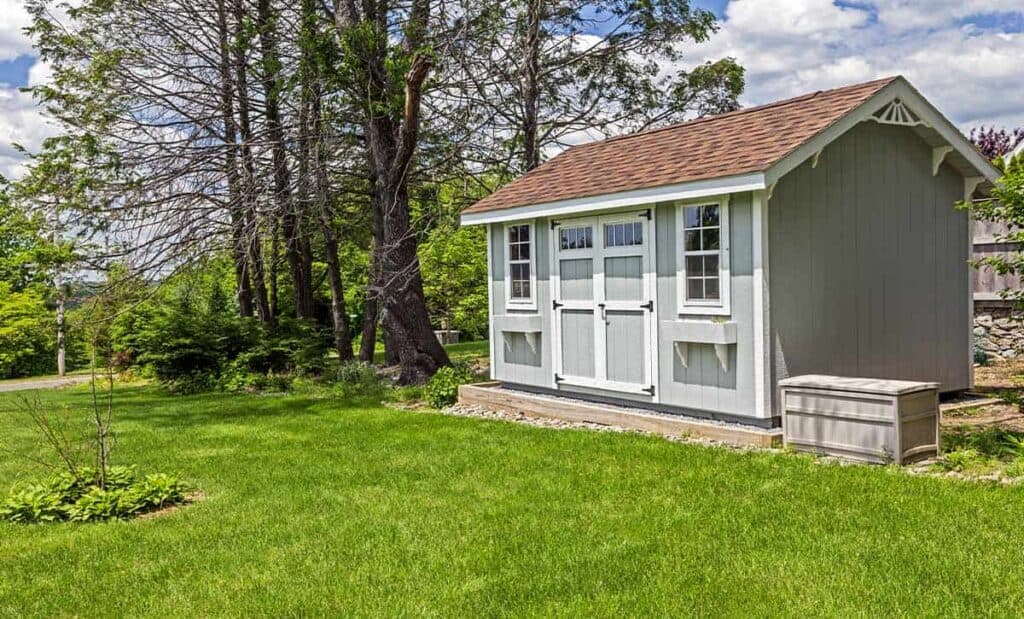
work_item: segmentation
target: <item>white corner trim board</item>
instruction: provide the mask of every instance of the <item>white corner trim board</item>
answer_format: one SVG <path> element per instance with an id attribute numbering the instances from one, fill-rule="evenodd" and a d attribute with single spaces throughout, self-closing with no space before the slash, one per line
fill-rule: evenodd
<path id="1" fill-rule="evenodd" d="M 602 195 L 564 200 L 477 213 L 464 213 L 461 217 L 462 225 L 501 223 L 535 218 L 560 216 L 679 200 L 687 200 L 765 189 L 765 176 L 761 172 L 743 175 L 724 177 Z"/>

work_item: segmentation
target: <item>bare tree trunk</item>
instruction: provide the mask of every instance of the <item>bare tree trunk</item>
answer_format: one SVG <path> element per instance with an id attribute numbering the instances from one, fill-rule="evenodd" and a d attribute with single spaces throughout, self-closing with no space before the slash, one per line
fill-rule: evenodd
<path id="1" fill-rule="evenodd" d="M 540 164 L 540 147 L 538 137 L 539 77 L 540 37 L 541 13 L 543 0 L 528 0 L 527 22 L 523 52 L 524 56 L 523 89 L 523 125 L 521 129 L 523 134 L 524 162 L 525 171 L 532 170 Z"/>
<path id="2" fill-rule="evenodd" d="M 221 102 L 225 150 L 225 173 L 228 189 L 228 206 L 231 218 L 232 238 L 232 251 L 236 280 L 236 293 L 240 316 L 244 318 L 253 316 L 253 304 L 248 265 L 244 207 L 242 201 L 237 159 L 237 132 L 233 101 L 234 95 L 232 81 L 227 15 L 224 0 L 218 0 L 217 9 L 218 40 L 220 54 Z"/>
<path id="3" fill-rule="evenodd" d="M 247 55 L 248 41 L 241 25 L 247 23 L 243 0 L 234 0 L 233 5 L 235 35 L 233 41 L 233 55 L 235 67 L 235 94 L 237 98 L 238 126 L 241 137 L 240 155 L 242 162 L 242 176 L 240 180 L 240 199 L 244 208 L 243 234 L 252 287 L 252 297 L 258 317 L 263 324 L 272 324 L 277 316 L 271 307 L 268 296 L 258 213 L 256 207 L 255 192 L 256 168 L 252 151 L 253 135 L 251 123 L 248 89 L 248 62 Z"/>
<path id="4" fill-rule="evenodd" d="M 66 375 L 66 348 L 65 325 L 65 301 L 63 292 L 61 289 L 60 282 L 56 282 L 58 286 L 58 292 L 56 313 L 57 331 L 57 338 L 56 342 L 57 352 L 57 374 L 62 377 Z"/>
<path id="5" fill-rule="evenodd" d="M 417 252 L 417 240 L 411 226 L 408 189 L 409 175 L 418 142 L 423 85 L 431 68 L 431 57 L 420 50 L 430 24 L 430 0 L 413 0 L 409 9 L 400 51 L 409 57 L 408 69 L 401 79 L 395 78 L 388 64 L 388 52 L 396 46 L 386 26 L 390 7 L 387 1 L 364 4 L 363 14 L 356 2 L 336 3 L 335 8 L 339 31 L 347 38 L 362 25 L 370 25 L 372 36 L 359 33 L 353 39 L 366 82 L 360 85 L 368 104 L 364 111 L 364 128 L 369 162 L 373 181 L 371 191 L 374 206 L 380 213 L 383 233 L 382 242 L 377 248 L 380 258 L 380 297 L 385 335 L 393 339 L 400 361 L 401 371 L 399 381 L 404 384 L 424 382 L 441 367 L 450 363 L 447 354 L 435 336 L 426 306 Z M 404 95 L 400 111 L 391 103 L 399 89 Z"/>
<path id="6" fill-rule="evenodd" d="M 378 188 L 384 199 L 384 250 L 381 257 L 383 320 L 386 336 L 392 337 L 401 365 L 400 382 L 407 384 L 424 382 L 442 366 L 449 363 L 447 355 L 435 335 L 426 306 L 417 253 L 417 243 L 410 227 L 407 190 L 402 183 L 390 183 Z"/>
<path id="7" fill-rule="evenodd" d="M 372 363 L 374 359 L 376 347 L 376 340 L 377 324 L 379 320 L 377 298 L 369 290 L 364 301 L 364 315 L 361 336 L 359 359 L 367 363 Z"/>
<path id="8" fill-rule="evenodd" d="M 280 253 L 280 225 L 277 217 L 274 217 L 272 223 L 271 240 L 270 282 L 269 303 L 270 311 L 275 320 L 279 315 L 279 275 Z"/>
<path id="9" fill-rule="evenodd" d="M 373 205 L 373 232 L 370 250 L 370 259 L 368 283 L 364 301 L 364 316 L 361 337 L 359 359 L 370 364 L 374 361 L 376 348 L 377 326 L 380 319 L 380 310 L 378 301 L 380 276 L 379 257 L 380 220 L 379 210 Z M 397 360 L 392 361 L 385 356 L 385 364 L 390 366 L 396 364 Z"/>
<path id="10" fill-rule="evenodd" d="M 272 157 L 274 191 L 285 240 L 286 255 L 292 278 L 296 317 L 302 319 L 314 319 L 312 283 L 312 255 L 303 229 L 302 222 L 291 188 L 291 175 L 288 164 L 284 129 L 281 122 L 278 97 L 280 85 L 277 68 L 280 64 L 276 48 L 275 23 L 269 0 L 257 0 L 257 26 L 264 69 L 263 78 L 265 115 Z"/>

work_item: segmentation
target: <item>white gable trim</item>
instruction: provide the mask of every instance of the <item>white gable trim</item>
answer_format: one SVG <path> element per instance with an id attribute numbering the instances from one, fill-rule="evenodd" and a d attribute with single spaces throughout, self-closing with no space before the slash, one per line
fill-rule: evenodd
<path id="1" fill-rule="evenodd" d="M 562 216 L 594 211 L 650 204 L 661 202 L 692 199 L 741 192 L 766 189 L 765 174 L 755 173 L 629 191 L 511 208 L 479 213 L 464 213 L 461 217 L 461 225 L 469 225 L 506 222 L 533 218 Z"/>
<path id="2" fill-rule="evenodd" d="M 773 184 L 861 122 L 878 120 L 875 114 L 886 104 L 898 99 L 920 120 L 916 124 L 923 124 L 939 133 L 948 144 L 990 182 L 994 182 L 1001 174 L 984 156 L 980 154 L 963 134 L 904 79 L 900 78 L 892 82 L 858 107 L 810 140 L 804 143 L 769 169 L 765 175 L 769 186 Z"/>

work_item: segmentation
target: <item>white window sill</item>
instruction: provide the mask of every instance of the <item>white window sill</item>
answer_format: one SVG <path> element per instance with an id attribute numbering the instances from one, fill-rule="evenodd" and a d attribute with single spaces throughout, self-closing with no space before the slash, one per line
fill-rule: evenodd
<path id="1" fill-rule="evenodd" d="M 729 307 L 721 305 L 685 305 L 678 308 L 678 315 L 701 315 L 730 316 L 731 312 Z"/>
<path id="2" fill-rule="evenodd" d="M 506 303 L 506 309 L 510 311 L 514 311 L 518 310 L 525 311 L 536 311 L 538 306 L 536 301 L 531 302 L 527 303 L 521 302 L 515 302 L 507 300 Z"/>

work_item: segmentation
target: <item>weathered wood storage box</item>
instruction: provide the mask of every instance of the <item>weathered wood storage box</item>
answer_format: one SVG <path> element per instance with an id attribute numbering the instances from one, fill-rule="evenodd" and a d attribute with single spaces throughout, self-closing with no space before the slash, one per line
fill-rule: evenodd
<path id="1" fill-rule="evenodd" d="M 937 455 L 940 442 L 938 396 L 938 384 L 903 381 L 812 375 L 805 375 L 779 381 L 783 414 L 784 443 L 802 451 L 812 451 L 845 458 L 877 463 L 895 462 L 901 464 Z"/>

